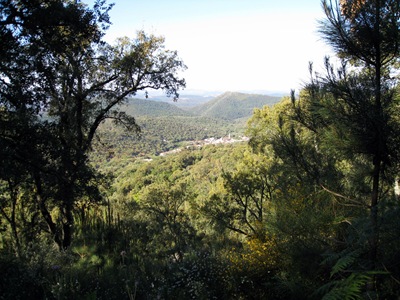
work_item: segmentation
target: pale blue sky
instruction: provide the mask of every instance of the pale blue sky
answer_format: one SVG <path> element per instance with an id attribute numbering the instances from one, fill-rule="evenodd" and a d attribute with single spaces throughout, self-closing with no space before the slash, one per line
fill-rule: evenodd
<path id="1" fill-rule="evenodd" d="M 329 54 L 329 48 L 321 41 L 317 31 L 317 20 L 323 18 L 320 0 L 140 0 L 114 0 L 115 5 L 110 14 L 112 24 L 106 36 L 107 41 L 111 43 L 118 37 L 125 36 L 134 37 L 138 30 L 144 30 L 149 33 L 165 36 L 167 48 L 177 52 L 189 68 L 182 75 L 187 80 L 187 90 L 196 89 L 206 90 L 235 91 L 267 90 L 288 92 L 292 89 L 299 89 L 304 81 L 308 80 L 308 62 L 312 60 L 317 67 L 322 65 L 324 56 Z"/>

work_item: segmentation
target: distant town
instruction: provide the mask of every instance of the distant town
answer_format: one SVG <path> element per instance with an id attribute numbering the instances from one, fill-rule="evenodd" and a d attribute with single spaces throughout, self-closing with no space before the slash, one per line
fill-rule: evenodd
<path id="1" fill-rule="evenodd" d="M 239 139 L 235 139 L 228 135 L 227 137 L 215 138 L 214 137 L 205 139 L 204 140 L 188 141 L 186 146 L 184 147 L 177 148 L 169 151 L 160 153 L 159 156 L 165 156 L 171 154 L 180 152 L 184 149 L 187 149 L 200 148 L 207 145 L 225 144 L 229 144 L 239 142 L 245 142 L 249 140 L 249 138 L 245 136 L 244 136 Z"/>

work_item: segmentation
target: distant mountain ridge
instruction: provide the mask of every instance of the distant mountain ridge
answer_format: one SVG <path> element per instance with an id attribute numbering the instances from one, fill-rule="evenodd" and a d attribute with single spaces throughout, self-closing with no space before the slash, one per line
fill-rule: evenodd
<path id="1" fill-rule="evenodd" d="M 148 99 L 130 98 L 124 106 L 122 110 L 131 115 L 135 117 L 143 116 L 150 117 L 166 117 L 170 116 L 191 117 L 195 116 L 191 112 L 184 110 L 172 104 L 165 102 L 152 100 Z"/>
<path id="2" fill-rule="evenodd" d="M 261 108 L 266 105 L 272 105 L 280 101 L 281 97 L 256 94 L 249 94 L 237 92 L 226 92 L 216 97 L 212 98 L 206 102 L 194 107 L 178 107 L 175 103 L 165 102 L 159 100 L 134 98 L 128 99 L 127 104 L 121 109 L 135 117 L 170 117 L 174 116 L 185 117 L 196 117 L 194 116 L 218 119 L 227 121 L 231 121 L 251 117 L 254 108 Z"/>
<path id="3" fill-rule="evenodd" d="M 217 96 L 216 94 L 215 96 L 209 95 L 201 95 L 181 94 L 178 101 L 175 102 L 171 97 L 163 96 L 153 97 L 149 97 L 148 100 L 168 103 L 181 108 L 185 109 L 201 105 L 211 100 Z"/>
<path id="4" fill-rule="evenodd" d="M 255 94 L 248 94 L 236 92 L 227 92 L 219 96 L 218 96 L 204 104 L 195 107 L 188 110 L 195 115 L 227 120 L 234 120 L 252 116 L 254 108 L 261 108 L 266 105 L 272 105 L 280 101 L 281 97 L 272 96 Z"/>

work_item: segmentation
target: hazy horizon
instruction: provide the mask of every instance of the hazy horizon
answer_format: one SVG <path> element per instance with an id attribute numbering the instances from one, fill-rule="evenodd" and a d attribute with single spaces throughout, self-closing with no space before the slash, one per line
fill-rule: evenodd
<path id="1" fill-rule="evenodd" d="M 111 43 L 121 36 L 135 37 L 137 30 L 143 30 L 148 33 L 164 36 L 167 49 L 176 50 L 188 68 L 182 75 L 186 80 L 188 90 L 221 91 L 270 91 L 288 94 L 293 89 L 298 90 L 308 78 L 308 65 L 311 60 L 317 69 L 323 65 L 324 56 L 331 54 L 329 48 L 321 41 L 317 32 L 317 20 L 323 19 L 323 12 L 319 0 L 296 1 L 292 0 L 271 1 L 251 0 L 245 2 L 240 0 L 205 0 L 201 1 L 189 0 L 162 0 L 140 1 L 118 0 L 110 13 L 112 24 L 105 37 L 106 41 Z"/>

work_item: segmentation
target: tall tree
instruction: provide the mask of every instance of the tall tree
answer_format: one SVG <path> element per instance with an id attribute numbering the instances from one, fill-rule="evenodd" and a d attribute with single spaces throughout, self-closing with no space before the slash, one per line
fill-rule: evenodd
<path id="1" fill-rule="evenodd" d="M 259 112 L 252 118 L 255 126 L 252 130 L 251 144 L 260 150 L 265 144 L 272 145 L 275 155 L 281 159 L 283 168 L 296 177 L 304 185 L 309 185 L 309 191 L 321 189 L 330 194 L 341 209 L 332 211 L 339 223 L 332 224 L 336 229 L 335 238 L 329 241 L 331 252 L 337 254 L 328 289 L 335 286 L 340 293 L 356 291 L 359 297 L 366 291 L 372 299 L 375 293 L 383 292 L 373 281 L 376 271 L 383 269 L 398 275 L 397 270 L 386 255 L 393 250 L 388 248 L 389 243 L 397 244 L 399 240 L 394 241 L 393 236 L 382 230 L 383 226 L 387 228 L 399 206 L 392 203 L 396 197 L 392 186 L 399 171 L 399 106 L 399 79 L 397 74 L 400 33 L 400 2 L 387 0 L 355 1 L 326 0 L 322 2 L 326 17 L 321 23 L 320 30 L 323 38 L 333 47 L 339 59 L 336 67 L 328 57 L 325 62 L 325 74 L 316 74 L 310 64 L 311 81 L 307 83 L 297 99 L 292 94 L 292 107 L 280 113 L 276 127 L 263 127 L 262 122 L 269 124 L 267 109 Z M 385 284 L 392 285 L 394 281 L 387 279 Z M 369 282 L 367 292 L 363 287 Z"/>
<path id="2" fill-rule="evenodd" d="M 312 97 L 321 91 L 333 100 L 329 105 L 323 105 L 331 115 L 328 122 L 336 126 L 344 137 L 350 141 L 351 148 L 344 149 L 352 154 L 363 154 L 367 156 L 372 166 L 369 210 L 372 233 L 369 240 L 371 262 L 376 262 L 379 241 L 378 208 L 384 182 L 388 168 L 398 164 L 398 134 L 394 118 L 397 80 L 393 75 L 393 68 L 399 60 L 400 30 L 400 2 L 396 0 L 350 1 L 341 0 L 335 2 L 324 0 L 323 5 L 327 19 L 321 23 L 321 30 L 322 36 L 334 49 L 340 58 L 350 64 L 352 71 L 343 62 L 343 66 L 335 75 L 332 68 L 327 62 L 327 77 L 313 80 L 309 87 Z M 333 118 L 337 118 L 335 123 Z"/>
<path id="3" fill-rule="evenodd" d="M 400 36 L 400 1 L 322 1 L 326 17 L 321 23 L 320 31 L 324 39 L 333 47 L 340 61 L 340 65 L 336 68 L 327 57 L 325 63 L 326 71 L 324 75 L 314 74 L 311 66 L 311 79 L 297 101 L 293 98 L 293 113 L 292 120 L 313 135 L 315 152 L 331 158 L 336 175 L 337 180 L 320 182 L 321 187 L 352 209 L 344 210 L 344 217 L 358 221 L 349 223 L 342 239 L 346 247 L 341 253 L 342 257 L 332 269 L 332 273 L 336 276 L 344 261 L 352 262 L 351 276 L 346 280 L 338 279 L 332 292 L 345 291 L 351 293 L 351 288 L 357 287 L 360 296 L 364 285 L 369 280 L 367 291 L 369 298 L 380 291 L 373 278 L 376 270 L 389 269 L 384 263 L 385 243 L 382 236 L 381 227 L 388 222 L 385 217 L 388 213 L 387 204 L 394 199 L 393 183 L 399 171 L 399 154 L 398 91 L 399 82 L 396 76 Z M 293 132 L 293 142 L 298 140 L 298 130 Z M 352 256 L 356 253 L 357 258 Z"/>
<path id="4" fill-rule="evenodd" d="M 136 39 L 120 38 L 114 46 L 101 40 L 109 24 L 108 13 L 112 6 L 107 6 L 103 0 L 96 1 L 92 10 L 79 1 L 46 0 L 28 1 L 1 0 L 0 4 L 1 10 L 1 38 L 4 46 L 1 50 L 1 86 L 2 124 L 1 141 L 11 149 L 6 158 L 25 166 L 36 194 L 36 203 L 55 241 L 62 250 L 68 248 L 71 243 L 74 219 L 73 215 L 75 203 L 82 195 L 87 194 L 93 199 L 100 196 L 95 182 L 96 174 L 88 163 L 87 156 L 99 125 L 105 120 L 110 118 L 130 129 L 138 130 L 134 118 L 117 110 L 127 96 L 135 95 L 140 90 L 163 89 L 169 97 L 179 98 L 178 89 L 185 87 L 185 81 L 177 76 L 178 72 L 186 68 L 175 52 L 164 49 L 164 39 L 140 32 Z M 16 123 L 29 130 L 16 132 Z M 30 134 L 28 146 L 20 141 Z M 58 217 L 54 218 L 53 209 L 58 211 Z"/>

